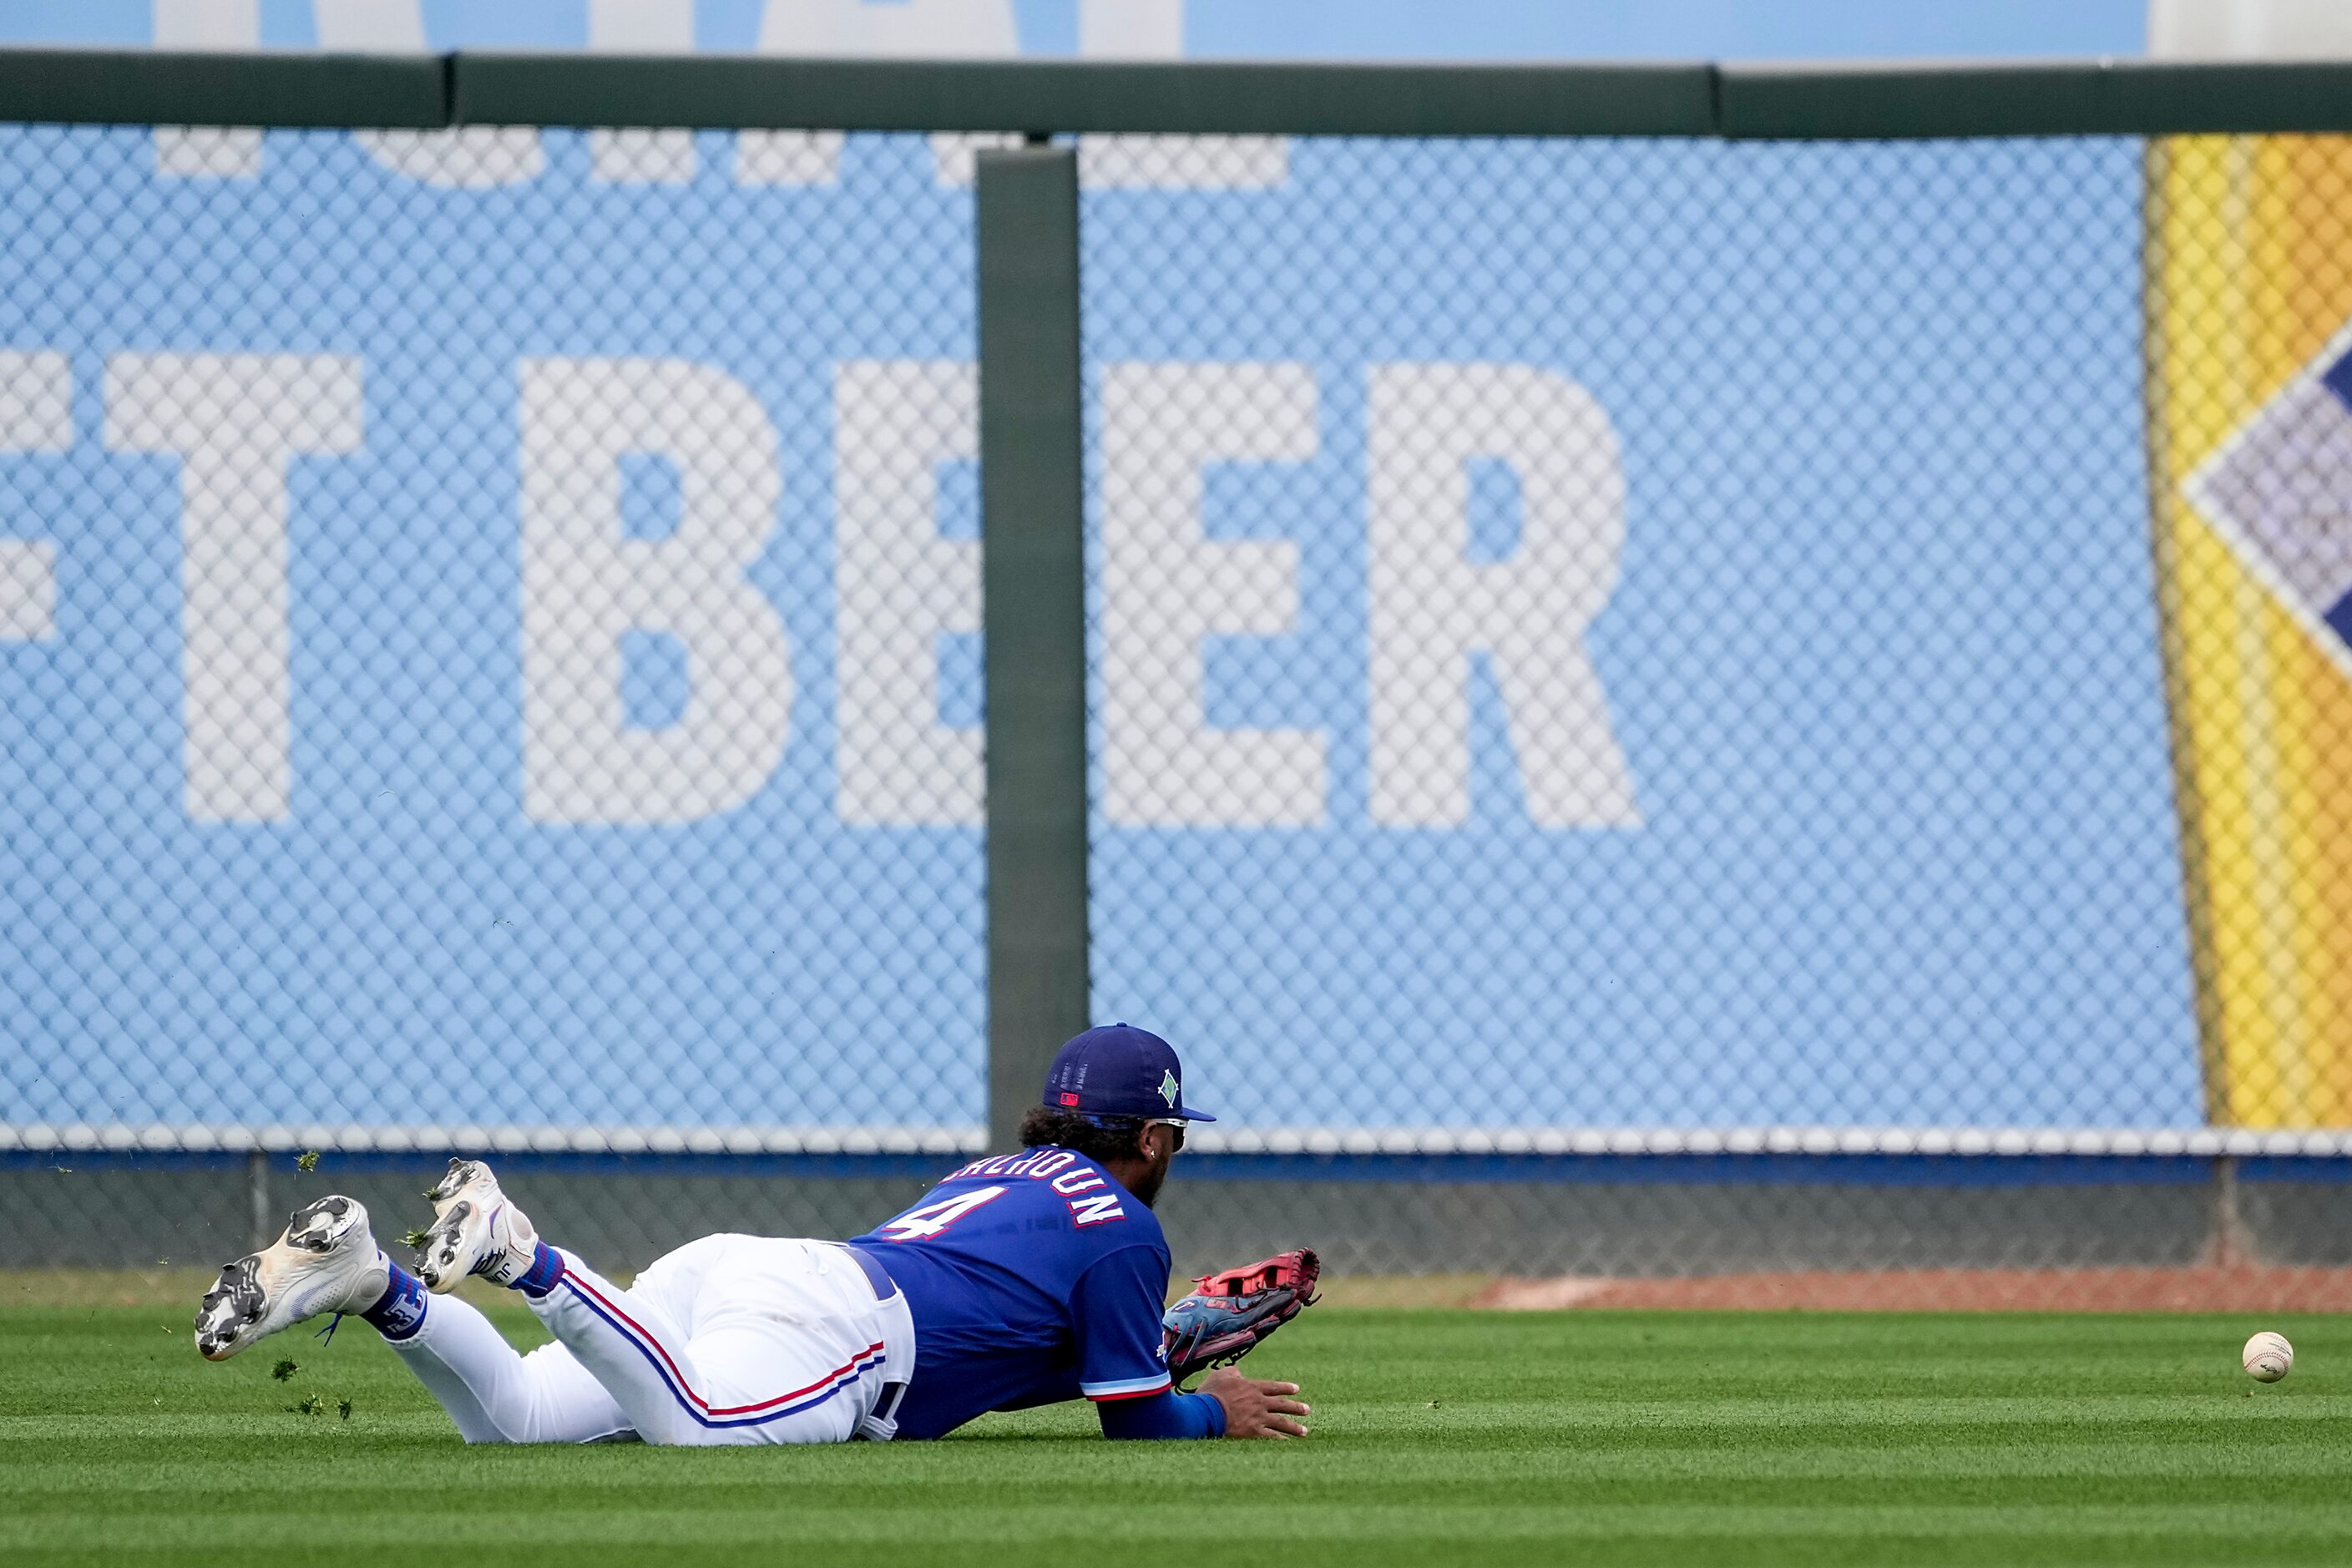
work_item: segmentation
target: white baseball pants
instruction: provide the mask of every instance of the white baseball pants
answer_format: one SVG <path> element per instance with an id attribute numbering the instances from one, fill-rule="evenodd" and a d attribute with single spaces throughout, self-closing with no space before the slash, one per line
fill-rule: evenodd
<path id="1" fill-rule="evenodd" d="M 715 1234 L 658 1258 L 625 1291 L 565 1251 L 563 1279 L 532 1307 L 557 1342 L 520 1355 L 480 1312 L 455 1296 L 432 1297 L 420 1330 L 392 1346 L 444 1407 L 468 1443 L 583 1443 L 635 1434 L 650 1444 L 684 1446 L 832 1442 L 893 1436 L 897 1393 L 914 1365 L 914 1332 L 905 1299 L 893 1289 L 886 1300 L 846 1247 L 821 1241 Z"/>

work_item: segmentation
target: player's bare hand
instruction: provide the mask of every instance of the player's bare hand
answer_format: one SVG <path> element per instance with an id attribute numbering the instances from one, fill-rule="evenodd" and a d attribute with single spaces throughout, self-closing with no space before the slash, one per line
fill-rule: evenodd
<path id="1" fill-rule="evenodd" d="M 1197 1391 L 1215 1397 L 1223 1406 L 1226 1416 L 1225 1436 L 1230 1438 L 1284 1438 L 1307 1436 L 1308 1429 L 1298 1418 L 1310 1414 L 1310 1405 L 1295 1397 L 1300 1391 L 1297 1384 L 1250 1378 L 1233 1367 L 1215 1370 L 1203 1378 Z"/>

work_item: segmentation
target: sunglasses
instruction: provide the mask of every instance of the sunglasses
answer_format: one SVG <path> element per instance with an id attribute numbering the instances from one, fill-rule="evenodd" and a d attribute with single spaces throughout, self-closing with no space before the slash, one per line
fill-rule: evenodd
<path id="1" fill-rule="evenodd" d="M 1181 1119 L 1160 1118 L 1147 1120 L 1146 1126 L 1167 1126 L 1174 1130 L 1172 1152 L 1181 1152 L 1184 1147 L 1187 1123 Z"/>

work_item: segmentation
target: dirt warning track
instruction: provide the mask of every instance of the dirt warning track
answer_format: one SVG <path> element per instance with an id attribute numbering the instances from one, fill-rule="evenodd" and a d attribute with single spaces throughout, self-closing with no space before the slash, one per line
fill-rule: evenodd
<path id="1" fill-rule="evenodd" d="M 2352 1268 L 2203 1265 L 2184 1267 L 2045 1269 L 1925 1269 L 1848 1272 L 1796 1271 L 1651 1279 L 1568 1278 L 1498 1280 L 1472 1297 L 1470 1305 L 1495 1310 L 1704 1310 L 2134 1311 L 2352 1311 Z"/>

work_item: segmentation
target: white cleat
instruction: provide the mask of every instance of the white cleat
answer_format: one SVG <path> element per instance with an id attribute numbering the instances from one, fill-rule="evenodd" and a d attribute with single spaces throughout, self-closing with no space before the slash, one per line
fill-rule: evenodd
<path id="1" fill-rule="evenodd" d="M 446 1174 L 426 1195 L 434 1204 L 436 1216 L 419 1248 L 418 1278 L 435 1293 L 447 1292 L 470 1273 L 502 1286 L 510 1285 L 529 1270 L 535 1260 L 539 1237 L 531 1222 L 501 1191 L 494 1174 L 484 1162 L 453 1159 Z"/>
<path id="2" fill-rule="evenodd" d="M 389 1262 L 374 1243 L 364 1206 L 350 1197 L 331 1194 L 294 1212 L 282 1237 L 266 1248 L 227 1265 L 203 1300 L 195 1321 L 196 1347 L 207 1360 L 225 1361 L 261 1339 L 320 1313 L 358 1313 L 381 1300 L 389 1283 Z"/>

